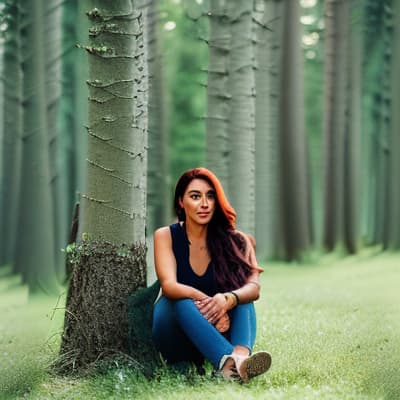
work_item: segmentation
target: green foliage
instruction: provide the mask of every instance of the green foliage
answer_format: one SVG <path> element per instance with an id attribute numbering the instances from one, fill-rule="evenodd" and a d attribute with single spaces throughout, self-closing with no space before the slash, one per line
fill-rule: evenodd
<path id="1" fill-rule="evenodd" d="M 167 78 L 168 107 L 170 134 L 171 162 L 171 171 L 172 183 L 176 180 L 184 170 L 205 164 L 205 126 L 204 119 L 206 104 L 206 96 L 204 85 L 206 78 L 205 70 L 208 60 L 208 52 L 206 44 L 200 39 L 206 36 L 207 21 L 202 19 L 195 21 L 191 20 L 185 12 L 184 6 L 178 6 L 172 0 L 164 1 L 161 16 L 161 23 L 163 27 L 169 21 L 175 22 L 176 28 L 169 31 L 162 29 L 162 34 L 164 53 L 164 62 Z"/>
<path id="2" fill-rule="evenodd" d="M 56 302 L 55 298 L 27 303 L 27 290 L 22 286 L 13 287 L 16 278 L 3 278 L 0 284 L 1 335 L 0 340 L 0 398 L 11 399 L 26 398 L 37 400 L 46 398 L 57 399 L 171 399 L 176 400 L 199 399 L 306 399 L 397 400 L 400 394 L 398 377 L 400 373 L 400 311 L 398 307 L 400 300 L 396 284 L 399 280 L 399 256 L 387 254 L 378 257 L 365 253 L 357 257 L 335 260 L 331 257 L 323 259 L 319 266 L 313 265 L 298 268 L 294 265 L 275 264 L 268 267 L 262 277 L 262 298 L 257 302 L 258 322 L 256 349 L 267 349 L 272 352 L 273 362 L 271 371 L 246 385 L 225 382 L 218 377 L 211 377 L 211 366 L 204 377 L 189 371 L 184 374 L 163 367 L 157 370 L 154 379 L 148 381 L 136 370 L 117 360 L 91 375 L 78 377 L 58 377 L 48 373 L 47 365 L 55 357 L 60 335 L 52 336 L 62 324 L 63 310 L 57 311 L 51 321 Z"/>

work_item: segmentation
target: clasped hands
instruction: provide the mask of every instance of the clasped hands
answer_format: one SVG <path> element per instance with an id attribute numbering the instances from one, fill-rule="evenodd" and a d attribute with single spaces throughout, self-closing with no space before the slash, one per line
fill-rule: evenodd
<path id="1" fill-rule="evenodd" d="M 222 333 L 227 331 L 230 326 L 230 321 L 228 313 L 227 315 L 228 307 L 228 302 L 223 293 L 218 293 L 212 297 L 206 297 L 200 300 L 193 301 L 200 312 L 210 323 L 214 325 L 217 330 Z"/>

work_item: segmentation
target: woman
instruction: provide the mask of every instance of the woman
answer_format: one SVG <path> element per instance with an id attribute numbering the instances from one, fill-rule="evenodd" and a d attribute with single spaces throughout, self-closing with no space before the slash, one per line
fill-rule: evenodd
<path id="1" fill-rule="evenodd" d="M 235 229 L 236 213 L 227 200 L 220 182 L 212 172 L 204 168 L 196 168 L 186 171 L 178 180 L 175 191 L 174 206 L 179 222 L 156 230 L 154 234 L 154 256 L 156 273 L 162 287 L 162 295 L 155 304 L 153 320 L 153 338 L 157 348 L 168 363 L 188 361 L 201 365 L 206 357 L 225 379 L 238 379 L 244 382 L 268 370 L 272 359 L 267 351 L 251 354 L 255 339 L 256 322 L 253 302 L 258 299 L 260 290 L 259 274 L 263 270 L 258 267 L 253 246 L 249 237 Z"/>

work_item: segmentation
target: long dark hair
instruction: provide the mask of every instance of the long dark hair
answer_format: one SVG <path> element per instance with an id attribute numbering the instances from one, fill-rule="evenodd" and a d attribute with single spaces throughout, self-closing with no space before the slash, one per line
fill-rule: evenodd
<path id="1" fill-rule="evenodd" d="M 179 221 L 185 221 L 186 218 L 185 213 L 179 203 L 180 199 L 182 199 L 188 185 L 194 179 L 203 179 L 214 189 L 216 198 L 216 208 L 207 229 L 207 247 L 213 261 L 217 286 L 220 291 L 228 291 L 236 289 L 244 285 L 253 268 L 246 258 L 249 242 L 244 235 L 235 230 L 236 216 L 236 212 L 227 199 L 222 186 L 217 177 L 209 170 L 205 168 L 195 168 L 184 172 L 178 181 L 175 189 L 174 204 L 175 211 Z"/>

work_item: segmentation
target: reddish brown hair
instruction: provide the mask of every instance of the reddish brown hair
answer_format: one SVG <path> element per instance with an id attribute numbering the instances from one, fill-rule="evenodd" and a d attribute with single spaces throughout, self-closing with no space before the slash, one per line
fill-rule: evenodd
<path id="1" fill-rule="evenodd" d="M 230 229 L 234 230 L 236 222 L 236 212 L 229 202 L 226 196 L 223 188 L 219 180 L 214 173 L 207 169 L 202 167 L 191 169 L 182 174 L 177 183 L 175 191 L 174 202 L 174 207 L 179 220 L 184 222 L 185 218 L 184 213 L 178 201 L 182 199 L 185 191 L 190 182 L 194 179 L 202 179 L 208 182 L 213 188 L 215 192 L 217 203 L 217 214 L 218 212 L 218 208 Z"/>
<path id="2" fill-rule="evenodd" d="M 189 183 L 194 179 L 202 179 L 209 183 L 211 187 L 215 190 L 216 201 L 217 205 L 209 226 L 207 233 L 207 247 L 213 261 L 215 270 L 215 276 L 218 288 L 222 291 L 234 290 L 244 285 L 253 268 L 245 256 L 249 241 L 245 239 L 244 235 L 235 230 L 236 218 L 236 213 L 234 209 L 230 204 L 218 179 L 210 170 L 201 167 L 188 170 L 178 180 L 175 191 L 174 202 L 174 207 L 179 221 L 185 221 L 186 217 L 179 201 L 183 196 Z"/>

